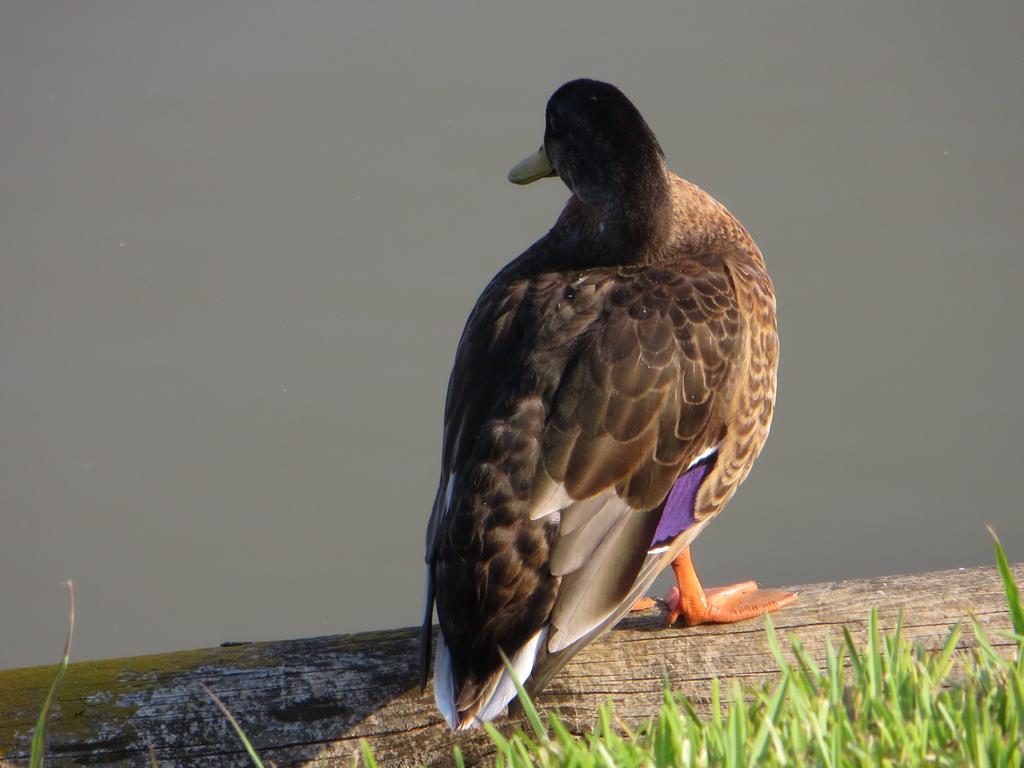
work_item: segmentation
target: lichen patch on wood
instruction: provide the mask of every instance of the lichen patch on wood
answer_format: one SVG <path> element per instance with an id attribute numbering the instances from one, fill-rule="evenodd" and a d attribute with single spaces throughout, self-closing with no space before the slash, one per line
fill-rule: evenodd
<path id="1" fill-rule="evenodd" d="M 132 723 L 161 714 L 155 701 L 181 685 L 195 687 L 197 703 L 205 699 L 196 682 L 207 675 L 213 678 L 223 674 L 224 669 L 272 669 L 282 662 L 263 652 L 268 644 L 249 644 L 237 647 L 206 649 L 71 664 L 56 698 L 52 712 L 49 752 L 54 755 L 90 750 L 118 752 L 138 747 L 139 735 Z M 56 670 L 56 664 L 22 669 L 0 671 L 0 756 L 15 756 L 29 744 L 39 708 Z"/>

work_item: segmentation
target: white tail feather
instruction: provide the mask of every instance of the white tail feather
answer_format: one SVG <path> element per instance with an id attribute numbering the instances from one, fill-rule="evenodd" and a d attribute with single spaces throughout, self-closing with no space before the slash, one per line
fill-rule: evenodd
<path id="1" fill-rule="evenodd" d="M 501 715 L 518 693 L 508 669 L 503 669 L 497 683 L 488 697 L 481 705 L 476 717 L 460 725 L 455 699 L 455 689 L 451 665 L 451 654 L 445 642 L 443 632 L 438 631 L 435 659 L 434 693 L 437 706 L 452 730 L 474 728 Z M 511 659 L 512 667 L 521 683 L 532 673 L 538 651 L 549 633 L 546 625 L 519 648 Z"/>
<path id="2" fill-rule="evenodd" d="M 473 724 L 474 727 L 482 722 L 491 720 L 501 715 L 509 704 L 517 695 L 516 687 L 508 670 L 504 668 L 498 683 L 491 695 L 483 704 Z M 522 646 L 511 659 L 512 666 L 520 682 L 525 682 L 532 671 L 536 660 L 538 650 L 548 635 L 548 626 L 545 625 Z"/>
<path id="3" fill-rule="evenodd" d="M 452 675 L 450 651 L 446 645 L 443 632 L 439 630 L 437 636 L 435 659 L 434 686 L 434 693 L 436 705 L 445 718 L 450 728 L 454 731 L 458 724 L 458 714 L 455 701 L 454 681 Z"/>

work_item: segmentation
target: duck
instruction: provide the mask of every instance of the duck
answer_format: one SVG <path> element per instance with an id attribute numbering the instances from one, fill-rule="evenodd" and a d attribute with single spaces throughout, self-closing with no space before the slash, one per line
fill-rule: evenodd
<path id="1" fill-rule="evenodd" d="M 661 145 L 635 105 L 614 85 L 579 78 L 559 86 L 547 103 L 542 146 L 510 170 L 509 181 L 521 185 L 557 176 L 572 194 L 550 230 L 505 267 L 487 284 L 468 317 L 456 351 L 444 408 L 440 479 L 426 534 L 426 594 L 421 642 L 421 685 L 429 679 L 435 606 L 439 628 L 433 653 L 434 699 L 451 730 L 465 730 L 501 716 L 516 696 L 515 678 L 535 697 L 569 659 L 631 611 L 656 604 L 645 595 L 658 573 L 671 566 L 676 582 L 665 597 L 667 625 L 735 622 L 778 609 L 797 599 L 793 593 L 759 589 L 752 580 L 707 590 L 700 584 L 690 554 L 690 544 L 736 493 L 765 444 L 774 413 L 778 352 L 775 293 L 762 254 L 740 221 L 705 191 L 668 170 Z"/>

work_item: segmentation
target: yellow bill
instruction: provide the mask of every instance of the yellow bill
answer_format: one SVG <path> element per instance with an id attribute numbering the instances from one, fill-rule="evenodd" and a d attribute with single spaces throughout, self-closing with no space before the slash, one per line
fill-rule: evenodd
<path id="1" fill-rule="evenodd" d="M 508 178 L 512 183 L 524 185 L 545 177 L 553 177 L 558 176 L 550 162 L 543 145 L 538 151 L 516 164 L 509 172 Z"/>

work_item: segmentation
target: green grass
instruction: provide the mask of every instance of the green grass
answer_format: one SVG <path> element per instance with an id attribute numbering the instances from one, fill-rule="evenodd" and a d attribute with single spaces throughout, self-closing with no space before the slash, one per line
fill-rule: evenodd
<path id="1" fill-rule="evenodd" d="M 506 738 L 490 722 L 484 726 L 499 751 L 495 764 L 501 768 L 585 768 L 803 766 L 850 768 L 914 766 L 1016 768 L 1024 764 L 1024 606 L 998 538 L 994 548 L 1010 612 L 1012 632 L 1002 633 L 1017 645 L 1016 658 L 1006 658 L 994 649 L 984 629 L 974 620 L 970 626 L 978 647 L 959 664 L 953 659 L 963 627 L 955 625 L 941 649 L 928 649 L 904 641 L 899 621 L 891 634 L 879 632 L 877 610 L 871 610 L 866 641 L 859 645 L 845 628 L 841 644 L 826 643 L 823 671 L 797 639 L 791 640 L 793 662 L 785 656 L 771 620 L 767 620 L 768 641 L 781 671 L 777 684 L 745 691 L 734 681 L 730 687 L 729 706 L 723 706 L 720 681 L 711 683 L 711 716 L 702 719 L 684 697 L 666 691 L 660 711 L 644 725 L 632 729 L 617 721 L 610 705 L 600 709 L 594 730 L 582 737 L 573 736 L 555 714 L 543 718 L 520 687 L 520 698 L 529 728 Z M 31 768 L 41 766 L 48 709 L 68 662 L 71 636 L 70 628 L 64 657 L 42 709 L 32 743 Z M 232 724 L 255 766 L 263 765 L 239 725 L 213 693 L 206 690 Z M 377 765 L 369 746 L 363 741 L 361 755 L 352 759 L 370 768 Z M 461 768 L 463 757 L 456 746 L 452 762 Z"/>
<path id="2" fill-rule="evenodd" d="M 855 768 L 881 766 L 979 766 L 987 768 L 1018 768 L 1024 764 L 1024 606 L 997 538 L 995 548 L 1014 631 L 1005 635 L 1018 645 L 1015 659 L 1006 658 L 994 649 L 983 627 L 971 621 L 978 648 L 956 666 L 953 657 L 963 628 L 956 624 L 941 649 L 927 649 L 904 641 L 899 623 L 892 633 L 879 632 L 877 610 L 870 613 L 866 643 L 858 645 L 847 629 L 839 646 L 826 642 L 824 671 L 797 640 L 791 640 L 794 663 L 784 655 L 770 618 L 767 622 L 768 641 L 782 673 L 776 685 L 743 691 L 735 680 L 730 688 L 730 705 L 722 707 L 719 681 L 713 681 L 711 716 L 702 719 L 684 697 L 666 692 L 659 714 L 636 730 L 616 721 L 610 705 L 600 710 L 595 728 L 581 739 L 572 735 L 555 715 L 548 715 L 545 724 L 524 692 L 519 694 L 530 729 L 506 738 L 488 723 L 485 727 L 498 748 L 497 766 L 504 768 L 575 768 L 665 766 L 741 768 L 747 766 L 825 766 L 829 768 Z"/>

